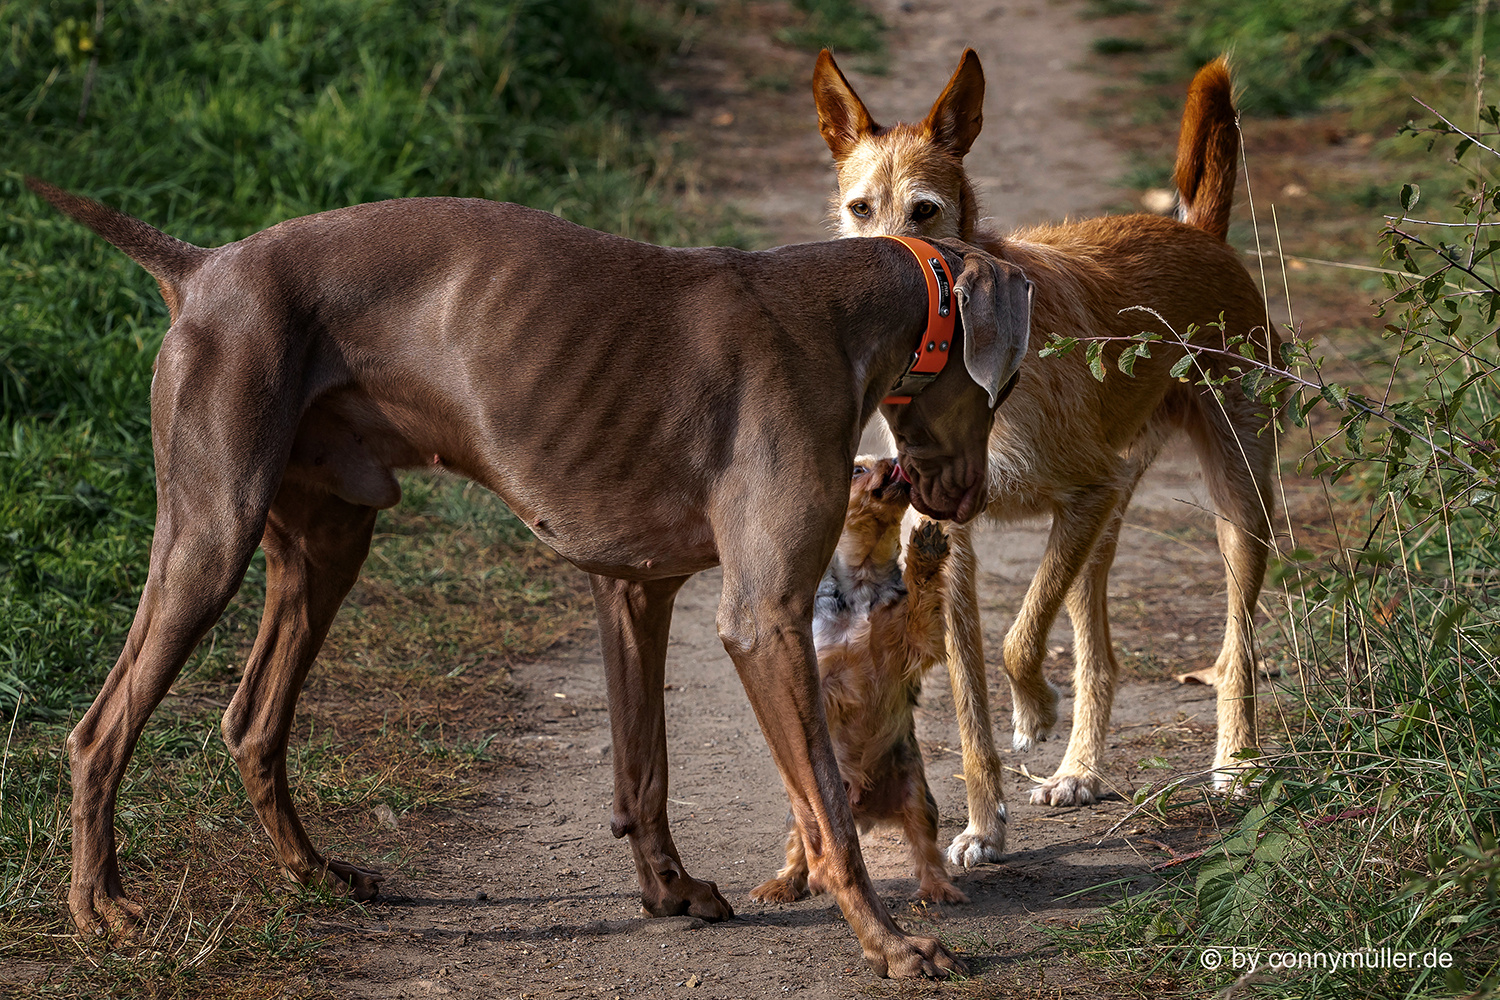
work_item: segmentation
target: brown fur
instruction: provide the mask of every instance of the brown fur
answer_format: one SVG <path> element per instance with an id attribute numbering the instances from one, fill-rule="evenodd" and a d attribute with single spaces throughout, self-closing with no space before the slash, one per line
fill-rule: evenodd
<path id="1" fill-rule="evenodd" d="M 856 823 L 863 832 L 882 822 L 900 825 L 911 849 L 920 897 L 939 902 L 967 902 L 947 876 L 937 844 L 938 808 L 927 784 L 913 719 L 924 673 L 944 654 L 941 569 L 949 547 L 938 524 L 927 520 L 912 536 L 904 573 L 898 560 L 902 518 L 909 506 L 906 485 L 895 480 L 893 459 L 856 458 L 847 517 L 835 554 L 819 588 L 813 619 L 823 708 Z M 823 887 L 810 883 L 805 845 L 794 823 L 789 825 L 784 869 L 751 892 L 753 897 L 770 902 L 790 902 Z"/>
<path id="2" fill-rule="evenodd" d="M 173 310 L 151 388 L 159 508 L 145 587 L 122 654 L 71 737 L 73 874 L 68 903 L 80 931 L 131 930 L 143 914 L 124 894 L 113 833 L 117 790 L 141 731 L 188 657 L 237 589 L 257 544 L 266 552 L 266 609 L 239 688 L 223 717 L 224 736 L 273 849 L 292 877 L 368 900 L 378 893 L 381 875 L 319 853 L 299 823 L 285 760 L 297 696 L 333 618 L 365 559 L 377 511 L 400 500 L 397 469 L 437 465 L 490 487 L 549 545 L 590 574 L 605 662 L 614 752 L 613 835 L 629 838 L 646 911 L 726 920 L 733 912 L 714 884 L 687 875 L 666 824 L 667 764 L 661 683 L 674 595 L 689 575 L 719 563 L 725 576 L 717 623 L 781 771 L 814 876 L 835 894 L 871 965 L 882 975 L 939 975 L 961 967 L 936 940 L 902 933 L 872 888 L 821 711 L 811 623 L 817 585 L 839 538 L 857 440 L 926 328 L 924 284 L 907 249 L 885 239 L 743 251 L 657 248 L 584 229 L 538 211 L 473 199 L 407 198 L 296 218 L 217 250 L 192 247 L 110 209 L 28 178 L 33 190 L 123 248 L 160 280 Z M 1014 314 L 1020 272 L 954 240 L 938 245 L 952 267 L 964 330 L 964 365 L 952 364 L 907 405 L 884 407 L 921 508 L 960 521 L 979 513 L 995 391 L 1021 363 L 1026 316 Z"/>
<path id="3" fill-rule="evenodd" d="M 1114 368 L 1120 345 L 1105 347 L 1106 378 L 1100 383 L 1089 374 L 1083 349 L 1044 360 L 1037 353 L 1054 333 L 1072 337 L 1126 337 L 1151 329 L 1171 340 L 1195 327 L 1194 344 L 1222 347 L 1227 336 L 1250 334 L 1261 359 L 1274 358 L 1278 338 L 1267 322 L 1261 297 L 1232 248 L 1224 243 L 1239 147 L 1228 71 L 1222 59 L 1201 70 L 1190 90 L 1176 170 L 1185 223 L 1141 215 L 1099 218 L 1002 234 L 984 230 L 961 160 L 974 137 L 950 124 L 968 121 L 977 133 L 984 81 L 977 57 L 968 51 L 926 120 L 886 127 L 875 124 L 826 51 L 819 57 L 814 86 L 822 129 L 836 160 L 840 190 L 834 209 L 842 235 L 961 236 L 1020 267 L 1035 285 L 1031 346 L 1019 385 L 991 431 L 988 516 L 997 522 L 1050 514 L 1053 524 L 1047 552 L 1005 642 L 1004 659 L 1014 698 L 1015 747 L 1026 750 L 1057 722 L 1057 695 L 1040 672 L 1048 629 L 1065 604 L 1076 635 L 1073 735 L 1059 770 L 1031 793 L 1033 802 L 1056 805 L 1087 803 L 1100 794 L 1102 757 L 1118 667 L 1111 645 L 1106 604 L 1107 579 L 1126 505 L 1136 484 L 1169 435 L 1184 430 L 1197 451 L 1215 507 L 1230 596 L 1225 639 L 1217 664 L 1219 740 L 1214 760 L 1221 784 L 1229 782 L 1236 753 L 1255 746 L 1252 617 L 1267 561 L 1274 447 L 1266 409 L 1231 387 L 1220 404 L 1204 389 L 1169 377 L 1184 349 L 1162 343 L 1126 377 Z M 948 659 L 962 736 L 971 823 L 950 847 L 949 861 L 966 864 L 997 859 L 1005 848 L 1005 815 L 999 760 L 993 747 L 969 530 L 950 531 Z M 1226 362 L 1200 355 L 1204 369 L 1222 375 Z M 1161 319 L 1130 307 L 1149 306 Z"/>

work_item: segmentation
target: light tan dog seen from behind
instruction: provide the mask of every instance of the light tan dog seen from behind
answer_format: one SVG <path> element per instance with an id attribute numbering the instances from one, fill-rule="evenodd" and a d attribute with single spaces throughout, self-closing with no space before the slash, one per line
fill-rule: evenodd
<path id="1" fill-rule="evenodd" d="M 910 847 L 921 898 L 939 902 L 967 902 L 946 874 L 937 842 L 938 809 L 928 786 L 915 730 L 914 712 L 924 673 L 944 656 L 942 568 L 950 548 L 939 524 L 926 519 L 912 534 L 904 571 L 899 561 L 902 519 L 909 507 L 909 484 L 898 477 L 894 459 L 865 456 L 855 459 L 848 511 L 838 546 L 818 589 L 813 620 L 823 709 L 855 821 L 863 833 L 879 823 L 899 824 Z M 806 847 L 795 823 L 789 824 L 785 868 L 751 892 L 753 897 L 767 902 L 790 902 L 825 888 L 810 881 Z"/>
<path id="2" fill-rule="evenodd" d="M 1268 558 L 1274 453 L 1268 410 L 1231 385 L 1220 400 L 1194 380 L 1177 380 L 1169 371 L 1185 352 L 1177 338 L 1191 333 L 1193 345 L 1223 349 L 1229 337 L 1248 334 L 1261 360 L 1276 357 L 1277 337 L 1268 325 L 1261 295 L 1226 239 L 1240 143 L 1228 69 L 1222 58 L 1201 70 L 1190 88 L 1176 163 L 1181 221 L 1146 215 L 1110 216 L 1001 234 L 985 228 L 963 161 L 982 124 L 984 79 L 978 56 L 970 49 L 923 122 L 878 126 L 825 50 L 813 76 L 820 130 L 836 161 L 839 189 L 834 211 L 840 235 L 958 236 L 1021 268 L 1035 286 L 1030 348 L 1014 398 L 998 415 L 990 435 L 988 516 L 999 523 L 1050 514 L 1052 525 L 1046 552 L 1003 646 L 1014 702 L 1014 746 L 1027 750 L 1056 724 L 1058 694 L 1041 674 L 1047 634 L 1059 610 L 1066 605 L 1074 631 L 1074 715 L 1071 739 L 1058 771 L 1031 792 L 1032 802 L 1057 806 L 1088 803 L 1100 795 L 1102 758 L 1118 671 L 1109 631 L 1105 592 L 1124 512 L 1142 475 L 1170 435 L 1183 430 L 1194 445 L 1218 516 L 1217 531 L 1229 588 L 1225 639 L 1216 663 L 1218 741 L 1214 761 L 1219 785 L 1230 782 L 1237 753 L 1255 747 L 1253 615 Z M 999 858 L 1005 844 L 1005 808 L 989 713 L 970 527 L 950 531 L 948 632 L 949 666 L 963 746 L 970 826 L 950 845 L 949 861 L 966 865 Z M 1053 334 L 1081 338 L 1129 338 L 1148 329 L 1167 338 L 1126 377 L 1115 366 L 1122 344 L 1106 342 L 1104 381 L 1091 376 L 1083 349 L 1044 359 L 1037 354 Z M 1212 354 L 1198 354 L 1201 370 L 1223 377 L 1230 363 Z"/>

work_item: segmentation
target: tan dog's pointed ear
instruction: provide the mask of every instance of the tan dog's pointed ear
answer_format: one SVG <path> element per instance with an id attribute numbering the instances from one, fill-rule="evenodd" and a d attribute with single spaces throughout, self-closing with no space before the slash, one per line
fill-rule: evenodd
<path id="1" fill-rule="evenodd" d="M 972 49 L 966 49 L 955 72 L 923 123 L 936 143 L 958 157 L 964 157 L 982 129 L 982 110 L 985 86 L 983 71 L 977 53 Z"/>
<path id="2" fill-rule="evenodd" d="M 954 285 L 963 329 L 964 363 L 972 379 L 986 391 L 991 409 L 996 407 L 1008 393 L 1019 370 L 1028 347 L 1033 286 L 1019 267 L 984 254 L 971 252 L 965 255 L 963 269 Z"/>
<path id="3" fill-rule="evenodd" d="M 830 51 L 824 48 L 818 57 L 813 78 L 813 91 L 819 118 L 819 130 L 837 161 L 846 158 L 861 138 L 878 127 L 868 113 L 864 105 L 839 69 Z"/>

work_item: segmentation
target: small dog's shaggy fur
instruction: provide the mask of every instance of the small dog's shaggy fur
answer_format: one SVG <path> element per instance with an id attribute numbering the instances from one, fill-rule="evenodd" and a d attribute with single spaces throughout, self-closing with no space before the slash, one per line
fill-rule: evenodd
<path id="1" fill-rule="evenodd" d="M 925 670 L 944 655 L 942 569 L 948 553 L 948 541 L 937 523 L 924 520 L 912 535 L 904 574 L 899 562 L 901 522 L 909 504 L 909 485 L 897 478 L 893 459 L 856 458 L 847 516 L 838 547 L 818 590 L 813 618 L 824 709 L 840 770 L 861 832 L 883 821 L 901 825 L 910 846 L 922 898 L 943 902 L 967 902 L 947 876 L 936 841 L 938 811 L 928 787 L 914 727 L 914 711 Z M 822 889 L 809 883 L 805 845 L 794 824 L 787 837 L 787 863 L 777 876 L 754 889 L 752 897 L 769 902 L 789 902 Z"/>

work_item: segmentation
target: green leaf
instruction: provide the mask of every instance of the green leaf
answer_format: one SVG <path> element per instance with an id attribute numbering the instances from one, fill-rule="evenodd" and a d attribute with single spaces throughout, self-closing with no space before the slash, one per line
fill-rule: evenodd
<path id="1" fill-rule="evenodd" d="M 1286 833 L 1273 831 L 1264 835 L 1253 851 L 1253 858 L 1257 861 L 1277 862 L 1284 858 L 1293 839 Z"/>
<path id="2" fill-rule="evenodd" d="M 1098 382 L 1103 382 L 1105 378 L 1105 371 L 1102 356 L 1104 341 L 1095 340 L 1088 343 L 1086 354 L 1088 365 L 1093 376 Z"/>
<path id="3" fill-rule="evenodd" d="M 1450 597 L 1433 625 L 1431 648 L 1435 650 L 1443 648 L 1458 625 L 1471 608 L 1462 598 Z"/>
<path id="4" fill-rule="evenodd" d="M 1174 378 L 1184 378 L 1193 366 L 1194 362 L 1194 358 L 1191 352 L 1187 352 L 1174 364 L 1170 370 L 1170 375 Z"/>
<path id="5" fill-rule="evenodd" d="M 1420 190 L 1419 186 L 1413 183 L 1408 183 L 1402 186 L 1400 194 L 1400 201 L 1404 211 L 1409 211 L 1416 206 L 1420 198 Z"/>
<path id="6" fill-rule="evenodd" d="M 1059 334 L 1053 333 L 1049 344 L 1040 349 L 1038 353 L 1040 357 L 1062 356 L 1071 352 L 1076 346 L 1078 342 L 1077 338 L 1063 336 Z"/>
<path id="7" fill-rule="evenodd" d="M 1334 383 L 1326 383 L 1321 388 L 1321 394 L 1328 403 L 1342 410 L 1346 408 L 1349 394 L 1347 389 Z"/>

